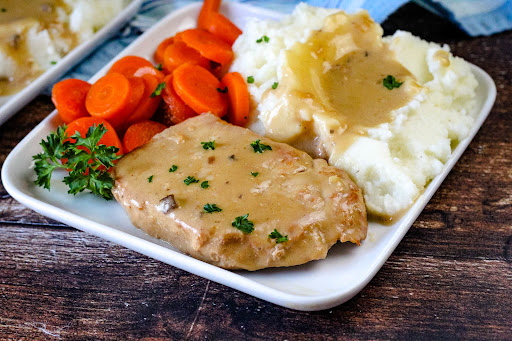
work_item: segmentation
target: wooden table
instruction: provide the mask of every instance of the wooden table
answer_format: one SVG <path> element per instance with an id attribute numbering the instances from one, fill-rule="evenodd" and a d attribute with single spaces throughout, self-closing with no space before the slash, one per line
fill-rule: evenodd
<path id="1" fill-rule="evenodd" d="M 299 312 L 282 308 L 188 273 L 44 217 L 19 204 L 0 186 L 0 339 L 206 339 L 280 339 L 284 340 L 381 339 L 431 340 L 436 339 L 512 339 L 512 32 L 477 38 L 469 38 L 451 24 L 430 14 L 415 5 L 406 5 L 383 24 L 388 34 L 400 27 L 429 40 L 448 43 L 456 54 L 486 70 L 494 79 L 498 88 L 497 101 L 489 117 L 467 150 L 398 247 L 369 285 L 350 301 L 333 309 L 319 312 Z M 0 128 L 0 162 L 4 161 L 11 149 L 53 109 L 50 99 L 41 95 Z"/>

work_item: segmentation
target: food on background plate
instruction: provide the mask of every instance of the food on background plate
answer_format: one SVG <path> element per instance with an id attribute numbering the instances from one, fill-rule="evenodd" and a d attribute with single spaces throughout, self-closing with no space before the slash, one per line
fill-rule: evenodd
<path id="1" fill-rule="evenodd" d="M 3 0 L 0 5 L 0 96 L 13 94 L 21 90 L 38 76 L 58 62 L 75 47 L 89 39 L 102 27 L 123 10 L 129 0 L 111 0 L 107 1 L 97 0 Z"/>
<path id="2" fill-rule="evenodd" d="M 177 248 L 197 258 L 224 268 L 255 270 L 268 267 L 291 266 L 326 257 L 328 249 L 339 240 L 358 243 L 366 237 L 367 226 L 365 208 L 360 190 L 343 171 L 327 165 L 325 160 L 313 159 L 305 153 L 289 146 L 263 138 L 246 129 L 231 125 L 209 113 L 189 119 L 158 134 L 147 144 L 124 156 L 112 170 L 115 183 L 113 194 L 132 220 L 133 224 L 153 236 L 167 241 Z"/>
<path id="3" fill-rule="evenodd" d="M 450 54 L 448 47 L 422 41 L 406 32 L 399 31 L 392 36 L 382 39 L 383 29 L 371 19 L 365 10 L 352 15 L 339 11 L 312 7 L 300 3 L 293 13 L 278 22 L 254 19 L 248 22 L 243 33 L 233 45 L 235 57 L 230 70 L 238 72 L 248 79 L 252 103 L 249 128 L 260 134 L 307 151 L 313 156 L 327 158 L 330 164 L 345 170 L 363 190 L 368 212 L 386 219 L 396 218 L 411 205 L 431 179 L 440 173 L 454 146 L 467 136 L 475 118 L 475 91 L 477 83 L 467 62 Z"/>

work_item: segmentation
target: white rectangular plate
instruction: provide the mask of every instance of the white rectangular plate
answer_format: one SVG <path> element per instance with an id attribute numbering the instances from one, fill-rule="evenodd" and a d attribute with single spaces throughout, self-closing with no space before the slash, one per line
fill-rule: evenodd
<path id="1" fill-rule="evenodd" d="M 13 95 L 5 96 L 0 96 L 0 125 L 6 121 L 41 92 L 46 87 L 63 75 L 104 41 L 115 33 L 119 28 L 136 14 L 141 5 L 142 0 L 132 0 L 119 14 L 103 27 L 90 39 L 76 47 L 71 51 L 60 61 L 38 77 L 29 85 L 19 92 Z"/>
<path id="2" fill-rule="evenodd" d="M 491 77 L 474 65 L 472 70 L 479 83 L 477 91 L 479 114 L 469 137 L 460 142 L 440 175 L 435 178 L 403 218 L 392 225 L 386 226 L 373 222 L 369 223 L 369 236 L 359 247 L 349 243 L 335 245 L 330 251 L 326 259 L 295 267 L 271 269 L 254 272 L 225 270 L 182 254 L 167 243 L 149 236 L 133 226 L 121 206 L 114 202 L 107 202 L 90 194 L 83 194 L 72 197 L 66 193 L 67 189 L 58 176 L 53 179 L 51 192 L 32 184 L 35 179 L 31 156 L 41 152 L 39 142 L 61 123 L 55 111 L 17 145 L 7 158 L 2 170 L 2 178 L 5 188 L 16 200 L 40 213 L 79 229 L 111 241 L 171 265 L 279 305 L 298 310 L 322 310 L 341 304 L 357 294 L 373 277 L 393 251 L 466 148 L 486 118 L 495 100 L 496 89 Z M 201 4 L 195 4 L 173 12 L 128 47 L 118 57 L 133 54 L 152 59 L 152 55 L 160 41 L 178 31 L 194 25 Z M 242 28 L 248 17 L 279 18 L 280 14 L 237 3 L 225 3 L 221 10 Z M 107 65 L 91 81 L 103 76 L 111 65 Z"/>

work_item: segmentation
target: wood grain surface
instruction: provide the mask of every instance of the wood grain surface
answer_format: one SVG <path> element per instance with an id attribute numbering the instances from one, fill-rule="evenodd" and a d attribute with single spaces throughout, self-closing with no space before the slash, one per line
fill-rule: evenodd
<path id="1" fill-rule="evenodd" d="M 497 101 L 489 117 L 469 147 L 393 254 L 369 284 L 352 300 L 333 309 L 317 312 L 299 312 L 282 308 L 188 273 L 72 228 L 37 214 L 18 203 L 0 185 L 0 340 L 27 340 L 59 339 L 82 340 L 162 340 L 166 339 L 277 340 L 385 340 L 389 339 L 424 340 L 459 339 L 512 340 L 512 31 L 488 37 L 469 38 L 452 24 L 430 14 L 416 5 L 405 5 L 382 25 L 388 34 L 398 29 L 408 30 L 426 39 L 449 44 L 455 54 L 483 68 L 492 76 L 498 87 Z M 0 128 L 0 163 L 4 161 L 11 149 L 54 108 L 49 98 L 41 95 Z"/>

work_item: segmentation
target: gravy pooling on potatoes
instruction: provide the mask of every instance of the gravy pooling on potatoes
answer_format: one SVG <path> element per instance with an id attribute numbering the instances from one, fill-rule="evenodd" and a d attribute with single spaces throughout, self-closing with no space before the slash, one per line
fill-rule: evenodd
<path id="1" fill-rule="evenodd" d="M 32 62 L 25 39 L 28 30 L 37 25 L 39 29 L 55 29 L 59 31 L 63 38 L 70 39 L 76 46 L 77 40 L 71 32 L 63 35 L 62 32 L 68 32 L 64 28 L 67 24 L 58 22 L 58 8 L 66 9 L 66 4 L 61 0 L 2 0 L 0 3 L 0 48 L 19 65 L 26 66 L 18 71 L 12 79 L 0 78 L 0 96 L 13 94 L 21 90 L 44 71 L 37 68 L 32 68 Z"/>
<path id="2" fill-rule="evenodd" d="M 336 152 L 342 152 L 359 136 L 365 136 L 368 128 L 392 121 L 392 111 L 405 105 L 419 92 L 420 88 L 412 74 L 395 58 L 394 54 L 382 40 L 382 28 L 374 23 L 365 10 L 353 15 L 340 12 L 327 17 L 321 30 L 314 31 L 305 43 L 297 43 L 290 49 L 286 51 L 286 60 L 282 80 L 275 91 L 277 97 L 286 97 L 285 104 L 277 107 L 275 113 L 269 116 L 270 120 L 266 127 L 267 135 L 281 141 L 294 142 L 301 135 L 312 129 L 304 122 L 291 129 L 289 115 L 312 114 L 313 121 L 321 121 L 327 133 L 323 137 L 324 148 L 331 149 L 329 145 L 336 149 Z M 403 83 L 400 87 L 390 90 L 383 85 L 383 79 L 391 74 L 398 81 Z"/>

